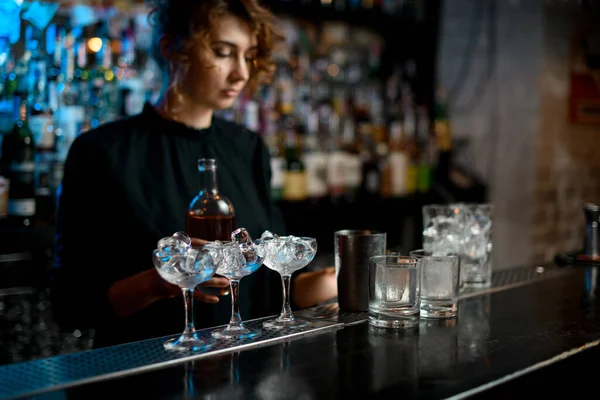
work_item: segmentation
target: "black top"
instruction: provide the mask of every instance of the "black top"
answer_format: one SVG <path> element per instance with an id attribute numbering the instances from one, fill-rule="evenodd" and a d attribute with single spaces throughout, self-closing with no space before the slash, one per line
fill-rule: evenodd
<path id="1" fill-rule="evenodd" d="M 77 138 L 72 145 L 66 162 L 59 202 L 56 238 L 57 242 L 53 294 L 56 319 L 68 329 L 96 327 L 96 347 L 177 333 L 184 329 L 184 311 L 182 298 L 161 300 L 125 319 L 117 319 L 113 314 L 106 291 L 114 282 L 154 267 L 150 256 L 159 239 L 185 229 L 185 215 L 190 203 L 200 189 L 200 177 L 196 164 L 199 158 L 214 158 L 217 162 L 217 179 L 220 192 L 230 198 L 235 208 L 237 227 L 245 227 L 253 237 L 259 237 L 264 230 L 283 232 L 282 221 L 270 199 L 270 166 L 268 150 L 258 135 L 236 124 L 214 117 L 209 128 L 198 130 L 164 118 L 148 103 L 140 115 L 104 125 Z M 281 282 L 278 274 L 264 267 L 240 282 L 240 310 L 244 320 L 277 313 L 281 305 Z M 227 323 L 231 313 L 230 296 L 223 296 L 218 304 L 195 303 L 197 329 Z"/>

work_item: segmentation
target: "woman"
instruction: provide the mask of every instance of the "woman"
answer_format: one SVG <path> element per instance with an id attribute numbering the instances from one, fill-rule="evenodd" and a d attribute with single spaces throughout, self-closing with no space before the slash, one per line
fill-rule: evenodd
<path id="1" fill-rule="evenodd" d="M 217 159 L 219 188 L 235 205 L 237 226 L 246 228 L 255 238 L 265 230 L 283 232 L 281 220 L 269 199 L 270 165 L 267 149 L 257 134 L 213 116 L 213 110 L 228 108 L 244 88 L 254 89 L 273 72 L 269 58 L 275 37 L 272 15 L 253 0 L 170 0 L 158 2 L 151 15 L 156 27 L 160 55 L 168 68 L 169 80 L 162 100 L 154 106 L 147 104 L 140 115 L 105 125 L 82 135 L 73 144 L 66 163 L 58 210 L 56 271 L 53 293 L 57 321 L 73 328 L 96 327 L 96 347 L 177 333 L 183 328 L 183 314 L 179 288 L 164 282 L 152 266 L 151 253 L 159 239 L 185 228 L 185 212 L 199 188 L 198 158 Z M 240 304 L 243 318 L 252 318 L 278 313 L 281 303 L 281 283 L 278 274 L 262 267 L 241 284 Z M 335 277 L 331 268 L 318 272 L 299 274 L 294 283 L 293 300 L 299 307 L 311 306 L 336 295 Z M 196 326 L 200 328 L 226 323 L 230 315 L 230 298 L 205 294 L 196 290 Z M 227 281 L 223 278 L 213 278 L 202 286 L 226 289 Z M 202 238 L 194 238 L 194 244 L 203 243 Z"/>

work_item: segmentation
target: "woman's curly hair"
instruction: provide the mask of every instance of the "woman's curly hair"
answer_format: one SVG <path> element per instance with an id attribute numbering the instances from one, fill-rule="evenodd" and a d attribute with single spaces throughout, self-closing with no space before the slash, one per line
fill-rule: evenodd
<path id="1" fill-rule="evenodd" d="M 148 0 L 151 10 L 149 16 L 150 23 L 154 26 L 154 40 L 156 59 L 163 67 L 167 67 L 171 78 L 169 90 L 173 95 L 174 99 L 167 99 L 167 109 L 169 113 L 176 114 L 177 105 L 171 102 L 181 103 L 182 99 L 180 87 L 184 77 L 189 69 L 192 51 L 199 44 L 210 50 L 210 33 L 220 17 L 231 15 L 236 16 L 247 22 L 257 37 L 257 52 L 251 68 L 247 88 L 253 93 L 260 85 L 271 82 L 275 69 L 275 65 L 271 58 L 274 45 L 284 37 L 276 30 L 274 15 L 255 0 Z M 159 38 L 167 33 L 172 39 L 172 56 L 170 60 L 165 60 L 158 54 Z"/>

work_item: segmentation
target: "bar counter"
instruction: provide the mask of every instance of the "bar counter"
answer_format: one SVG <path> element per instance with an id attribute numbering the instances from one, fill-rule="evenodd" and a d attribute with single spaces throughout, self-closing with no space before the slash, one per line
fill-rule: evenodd
<path id="1" fill-rule="evenodd" d="M 242 343 L 242 347 L 232 349 L 223 343 L 205 354 L 172 355 L 162 349 L 163 338 L 0 367 L 0 398 L 19 398 L 37 394 L 44 398 L 155 398 L 166 399 L 201 398 L 212 399 L 415 398 L 516 397 L 526 387 L 537 397 L 555 395 L 562 391 L 574 396 L 587 385 L 593 387 L 592 371 L 600 353 L 600 308 L 595 296 L 597 270 L 580 268 L 563 268 L 550 265 L 543 267 L 530 267 L 496 272 L 490 289 L 465 293 L 459 304 L 459 317 L 454 320 L 421 320 L 418 327 L 403 331 L 375 329 L 367 324 L 365 314 L 338 313 L 335 303 L 297 312 L 297 316 L 313 319 L 315 331 L 298 332 L 289 336 L 264 334 L 258 343 Z"/>

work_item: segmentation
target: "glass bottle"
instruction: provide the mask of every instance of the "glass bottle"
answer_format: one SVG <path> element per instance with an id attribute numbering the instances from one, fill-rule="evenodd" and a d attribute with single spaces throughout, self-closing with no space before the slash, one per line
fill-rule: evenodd
<path id="1" fill-rule="evenodd" d="M 368 123 L 361 123 L 359 128 L 361 144 L 362 174 L 362 182 L 359 191 L 359 196 L 364 199 L 370 199 L 377 198 L 381 190 L 381 185 L 382 179 L 380 165 L 380 161 L 377 150 L 377 141 L 375 135 L 375 126 Z"/>
<path id="2" fill-rule="evenodd" d="M 2 145 L 2 159 L 1 166 L 2 174 L 10 180 L 8 207 L 8 223 L 17 226 L 32 226 L 36 211 L 34 176 L 35 168 L 35 151 L 33 135 L 29 127 L 27 119 L 27 101 L 18 94 L 15 98 L 15 110 L 17 114 L 12 131 L 4 139 Z"/>
<path id="3" fill-rule="evenodd" d="M 306 173 L 304 164 L 300 156 L 300 152 L 298 144 L 298 137 L 296 134 L 294 117 L 286 116 L 283 123 L 286 137 L 286 169 L 283 195 L 285 200 L 292 201 L 301 201 L 307 199 Z"/>
<path id="4" fill-rule="evenodd" d="M 439 153 L 438 157 L 437 176 L 439 180 L 448 181 L 452 164 L 452 136 L 450 123 L 448 117 L 448 105 L 446 99 L 446 95 L 442 88 L 437 90 L 435 102 L 435 113 L 434 130 Z"/>
<path id="5" fill-rule="evenodd" d="M 388 160 L 390 187 L 389 193 L 390 193 L 392 197 L 401 197 L 406 195 L 407 179 L 407 172 L 409 164 L 409 158 L 406 150 L 404 133 L 402 125 L 400 121 L 393 121 L 390 126 L 389 151 Z"/>
<path id="6" fill-rule="evenodd" d="M 223 241 L 229 241 L 235 225 L 235 213 L 234 208 L 230 200 L 225 196 L 219 194 L 216 175 L 217 166 L 215 159 L 198 159 L 198 166 L 201 184 L 199 193 L 191 202 L 186 218 L 186 232 L 193 238 L 198 238 L 210 241 L 218 240 Z"/>

